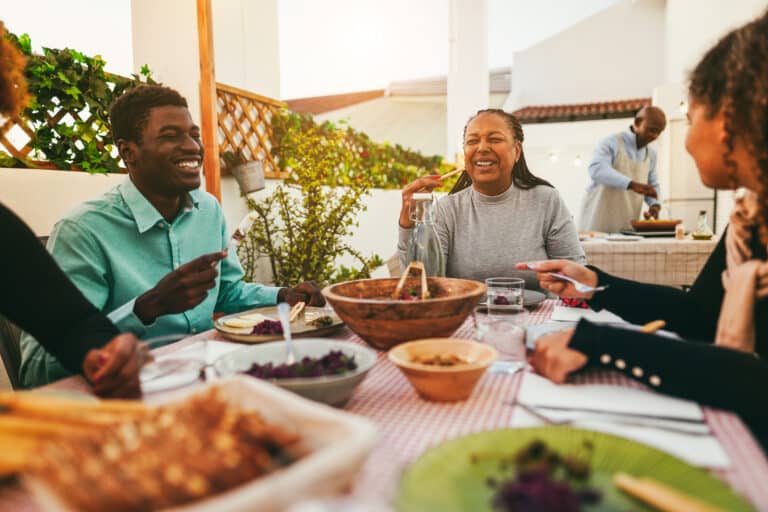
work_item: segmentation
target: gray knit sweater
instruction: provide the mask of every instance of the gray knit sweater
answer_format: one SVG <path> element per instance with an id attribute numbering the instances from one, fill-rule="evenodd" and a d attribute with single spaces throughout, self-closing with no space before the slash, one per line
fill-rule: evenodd
<path id="1" fill-rule="evenodd" d="M 522 261 L 550 259 L 569 259 L 584 264 L 586 260 L 584 252 L 579 242 L 573 219 L 558 192 L 553 187 L 541 186 L 525 190 L 512 186 L 499 196 L 486 196 L 469 187 L 453 195 L 445 196 L 438 201 L 436 227 L 445 257 L 447 276 L 465 278 L 482 281 L 489 277 L 504 277 L 521 275 L 514 268 L 515 264 Z M 406 250 L 412 230 L 399 228 L 398 250 L 400 254 L 401 268 L 405 267 Z M 528 288 L 536 288 L 533 273 L 525 273 Z"/>

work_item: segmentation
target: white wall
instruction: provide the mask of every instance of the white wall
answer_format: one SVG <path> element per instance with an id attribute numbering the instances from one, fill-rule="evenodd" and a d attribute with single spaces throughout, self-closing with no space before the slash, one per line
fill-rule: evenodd
<path id="1" fill-rule="evenodd" d="M 589 102 L 650 96 L 654 87 L 664 81 L 665 23 L 665 0 L 622 0 L 616 4 L 584 20 L 543 42 L 514 55 L 514 69 L 512 75 L 512 91 L 504 109 L 511 110 L 529 105 L 545 105 Z"/>
<path id="2" fill-rule="evenodd" d="M 93 175 L 83 172 L 0 168 L 0 200 L 26 222 L 38 236 L 48 236 L 56 222 L 77 205 L 95 197 L 115 186 L 128 177 L 124 174 Z"/>
<path id="3" fill-rule="evenodd" d="M 768 4 L 763 0 L 666 0 L 666 44 L 667 48 L 666 75 L 666 82 L 685 82 L 690 71 L 707 50 L 729 31 L 749 21 L 766 10 Z"/>
<path id="4" fill-rule="evenodd" d="M 276 99 L 280 97 L 280 75 L 277 0 L 213 0 L 212 6 L 213 14 L 214 49 L 217 81 Z"/>

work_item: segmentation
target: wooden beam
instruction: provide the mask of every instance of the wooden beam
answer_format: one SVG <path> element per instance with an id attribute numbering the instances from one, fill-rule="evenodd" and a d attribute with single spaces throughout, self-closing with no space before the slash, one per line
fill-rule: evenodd
<path id="1" fill-rule="evenodd" d="M 200 82 L 201 132 L 204 151 L 204 159 L 203 166 L 205 177 L 206 190 L 217 198 L 221 203 L 221 191 L 217 127 L 216 89 L 214 55 L 211 0 L 197 0 L 197 13 L 200 71 Z"/>

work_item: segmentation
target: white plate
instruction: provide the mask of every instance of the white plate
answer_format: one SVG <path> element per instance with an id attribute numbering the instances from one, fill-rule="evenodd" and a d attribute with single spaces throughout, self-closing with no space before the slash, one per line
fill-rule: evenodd
<path id="1" fill-rule="evenodd" d="M 606 236 L 606 240 L 616 242 L 640 241 L 644 239 L 642 236 L 632 235 L 614 234 Z"/>
<path id="2" fill-rule="evenodd" d="M 358 474 L 375 442 L 376 430 L 373 424 L 365 419 L 303 398 L 258 379 L 240 376 L 195 389 L 204 394 L 210 386 L 219 388 L 224 398 L 242 409 L 259 411 L 266 420 L 296 432 L 301 439 L 302 447 L 309 453 L 284 469 L 204 500 L 168 510 L 190 512 L 250 511 L 281 511 L 300 501 L 340 493 L 349 487 Z M 37 480 L 27 479 L 26 485 L 34 492 L 42 510 L 60 512 L 69 510 Z"/>

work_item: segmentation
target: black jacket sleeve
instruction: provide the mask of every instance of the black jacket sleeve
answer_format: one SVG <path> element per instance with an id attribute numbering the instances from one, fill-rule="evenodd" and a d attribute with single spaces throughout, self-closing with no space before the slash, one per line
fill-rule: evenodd
<path id="1" fill-rule="evenodd" d="M 609 326 L 598 325 L 582 320 L 577 326 L 569 346 L 585 354 L 588 358 L 588 367 L 608 368 L 622 372 L 629 377 L 642 382 L 661 392 L 696 401 L 704 405 L 731 410 L 739 414 L 752 429 L 764 446 L 768 446 L 768 385 L 768 364 L 754 355 L 705 343 L 691 343 Z"/>
<path id="2" fill-rule="evenodd" d="M 29 228 L 4 205 L 0 204 L 0 239 L 3 243 L 3 249 L 0 253 L 0 312 L 21 328 L 31 334 L 71 372 L 80 372 L 83 359 L 88 350 L 102 346 L 118 333 L 117 328 L 83 296 L 81 292 L 70 282 Z"/>
<path id="3" fill-rule="evenodd" d="M 640 324 L 659 319 L 666 320 L 667 329 L 675 332 L 685 338 L 706 341 L 711 343 L 715 336 L 717 321 L 724 293 L 720 276 L 725 267 L 725 247 L 723 235 L 689 291 L 685 292 L 677 288 L 635 282 L 610 275 L 594 267 L 589 267 L 597 272 L 599 285 L 608 285 L 607 289 L 596 294 L 588 303 L 595 310 L 608 309 L 630 322 Z"/>

